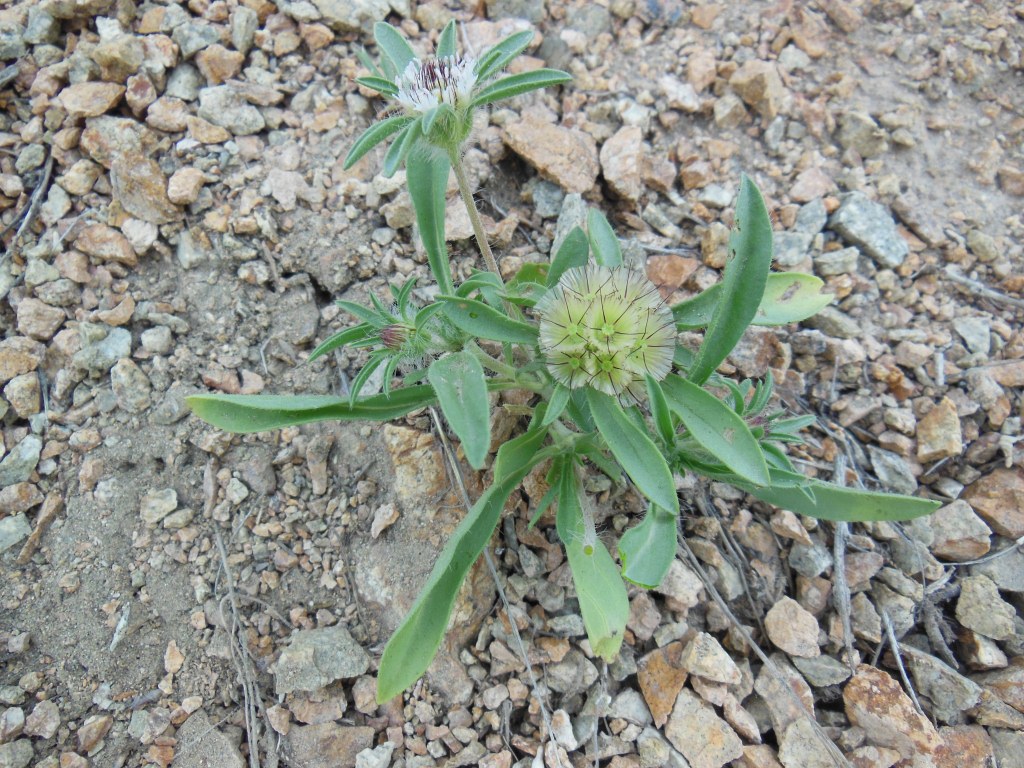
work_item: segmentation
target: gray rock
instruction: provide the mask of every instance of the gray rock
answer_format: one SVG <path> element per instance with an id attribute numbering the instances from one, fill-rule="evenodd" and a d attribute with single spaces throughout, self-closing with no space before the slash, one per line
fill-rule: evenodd
<path id="1" fill-rule="evenodd" d="M 817 577 L 833 565 L 833 558 L 831 552 L 817 541 L 813 546 L 798 543 L 794 543 L 789 553 L 789 565 L 799 574 L 809 578 Z"/>
<path id="2" fill-rule="evenodd" d="M 1024 732 L 998 728 L 988 728 L 987 730 L 991 738 L 994 755 L 998 761 L 999 768 L 1024 768 Z"/>
<path id="3" fill-rule="evenodd" d="M 59 36 L 60 29 L 58 21 L 40 5 L 29 6 L 27 23 L 24 33 L 23 38 L 26 43 L 36 45 L 56 42 Z"/>
<path id="4" fill-rule="evenodd" d="M 560 211 L 566 193 L 556 184 L 539 178 L 532 186 L 532 191 L 534 211 L 544 219 L 557 217 Z"/>
<path id="5" fill-rule="evenodd" d="M 180 751 L 174 762 L 175 768 L 204 768 L 208 766 L 218 766 L 218 768 L 244 768 L 245 764 L 237 748 L 224 732 L 211 723 L 206 713 L 201 709 L 193 713 L 178 730 L 176 737 L 184 744 L 192 745 L 191 749 Z"/>
<path id="6" fill-rule="evenodd" d="M 37 435 L 29 434 L 18 443 L 0 463 L 0 488 L 27 481 L 38 464 L 43 442 Z"/>
<path id="7" fill-rule="evenodd" d="M 85 323 L 80 327 L 83 337 L 83 348 L 72 357 L 72 362 L 75 367 L 97 374 L 107 373 L 118 360 L 131 356 L 131 333 L 127 329 L 118 327 L 106 329 L 102 326 L 94 325 L 87 329 Z"/>
<path id="8" fill-rule="evenodd" d="M 283 694 L 299 691 L 315 691 L 337 680 L 358 677 L 368 669 L 370 660 L 367 654 L 353 639 L 345 627 L 337 625 L 331 627 L 297 631 L 293 633 L 290 644 L 281 654 L 273 669 L 276 693 Z"/>
<path id="9" fill-rule="evenodd" d="M 856 247 L 848 247 L 843 249 L 823 253 L 814 257 L 814 271 L 821 276 L 830 276 L 853 273 L 857 271 L 857 264 L 860 253 Z"/>
<path id="10" fill-rule="evenodd" d="M 391 764 L 391 758 L 395 748 L 395 743 L 388 741 L 383 744 L 373 749 L 366 748 L 356 756 L 355 768 L 388 768 Z"/>
<path id="11" fill-rule="evenodd" d="M 264 118 L 257 108 L 245 102 L 242 98 L 232 87 L 224 85 L 204 88 L 199 92 L 199 115 L 208 121 L 227 129 L 236 135 L 248 135 L 257 133 L 265 127 Z"/>
<path id="12" fill-rule="evenodd" d="M 26 768 L 34 757 L 34 753 L 31 743 L 28 739 L 19 739 L 7 744 L 0 745 L 0 768 Z"/>
<path id="13" fill-rule="evenodd" d="M 951 724 L 960 724 L 963 718 L 961 713 L 976 706 L 981 698 L 982 688 L 978 684 L 963 676 L 940 660 L 905 643 L 901 649 L 908 661 L 917 692 L 931 699 L 932 705 L 928 711 L 941 721 Z"/>
<path id="14" fill-rule="evenodd" d="M 689 764 L 681 754 L 671 746 L 661 733 L 652 727 L 648 726 L 641 733 L 636 741 L 641 763 L 641 768 L 690 768 Z"/>
<path id="15" fill-rule="evenodd" d="M 828 225 L 850 243 L 860 246 L 863 252 L 885 267 L 894 268 L 902 264 L 909 252 L 909 246 L 897 232 L 894 220 L 886 207 L 869 199 L 866 195 L 857 191 L 842 195 L 839 209 L 832 216 Z"/>
<path id="16" fill-rule="evenodd" d="M 1024 593 L 1024 555 L 1019 548 L 1014 547 L 1014 551 L 1003 555 L 988 562 L 970 568 L 970 575 L 985 575 L 995 583 L 1000 590 L 1013 593 Z"/>
<path id="17" fill-rule="evenodd" d="M 972 253 L 981 261 L 986 263 L 994 261 L 1003 253 L 992 236 L 978 229 L 973 229 L 968 232 L 967 239 L 967 244 Z"/>
<path id="18" fill-rule="evenodd" d="M 315 725 L 301 726 L 292 726 L 285 740 L 285 746 L 288 764 L 313 768 L 332 768 L 354 765 L 357 755 L 372 746 L 374 738 L 374 731 L 371 727 L 344 725 L 330 722 Z M 435 765 L 432 757 L 429 762 L 418 765 Z M 409 768 L 414 764 L 408 759 L 405 764 Z"/>
<path id="19" fill-rule="evenodd" d="M 0 519 L 0 554 L 16 545 L 31 534 L 32 529 L 24 513 L 8 516 Z"/>
<path id="20" fill-rule="evenodd" d="M 149 525 L 155 525 L 177 508 L 178 500 L 176 491 L 172 488 L 149 491 L 140 501 L 140 518 Z"/>
<path id="21" fill-rule="evenodd" d="M 989 354 L 991 341 L 991 323 L 987 318 L 977 317 L 956 317 L 952 322 L 954 328 L 964 341 L 971 353 Z"/>
<path id="22" fill-rule="evenodd" d="M 795 267 L 807 260 L 815 235 L 799 232 L 781 231 L 773 233 L 773 240 L 774 260 L 777 265 L 784 267 Z"/>
<path id="23" fill-rule="evenodd" d="M 730 726 L 716 714 L 713 708 L 702 701 L 688 689 L 682 689 L 678 695 L 671 715 L 664 729 L 665 735 L 675 748 L 681 752 L 693 768 L 720 768 L 730 761 L 738 759 L 742 754 L 742 742 Z"/>
<path id="24" fill-rule="evenodd" d="M 128 358 L 121 358 L 111 369 L 111 384 L 118 401 L 118 405 L 123 409 L 133 413 L 141 412 L 149 406 L 151 401 L 151 383 L 146 375 L 135 362 Z"/>
<path id="25" fill-rule="evenodd" d="M 552 690 L 569 695 L 581 692 L 586 689 L 598 679 L 598 669 L 576 648 L 572 648 L 561 661 L 547 666 L 545 679 L 548 685 Z"/>
<path id="26" fill-rule="evenodd" d="M 964 626 L 982 635 L 995 640 L 1007 640 L 1015 634 L 1014 619 L 1016 615 L 1015 609 L 1000 597 L 996 584 L 988 576 L 978 575 L 965 578 L 961 584 L 961 593 L 957 603 L 955 614 L 958 621 Z"/>
<path id="27" fill-rule="evenodd" d="M 853 149 L 863 158 L 875 157 L 888 151 L 889 147 L 887 133 L 869 115 L 858 112 L 848 112 L 842 117 L 838 134 L 839 143 L 846 149 Z"/>
<path id="28" fill-rule="evenodd" d="M 835 765 L 835 761 L 821 742 L 813 726 L 807 718 L 799 718 L 788 726 L 779 737 L 779 749 L 778 754 L 779 760 L 785 768 L 830 768 Z"/>
<path id="29" fill-rule="evenodd" d="M 813 687 L 823 687 L 840 684 L 850 677 L 850 668 L 832 656 L 822 655 L 811 658 L 792 657 L 792 661 L 795 666 Z"/>
<path id="30" fill-rule="evenodd" d="M 907 460 L 895 453 L 873 446 L 867 446 L 872 466 L 879 480 L 883 486 L 898 493 L 911 494 L 917 489 L 917 481 Z"/>
<path id="31" fill-rule="evenodd" d="M 217 27 L 205 22 L 193 20 L 175 27 L 171 38 L 178 44 L 182 58 L 187 60 L 193 57 L 196 53 L 213 44 L 220 42 L 220 33 Z"/>
<path id="32" fill-rule="evenodd" d="M 579 8 L 566 20 L 569 27 L 583 33 L 589 38 L 593 38 L 600 34 L 611 31 L 611 16 L 608 9 L 595 3 L 596 4 L 586 4 Z"/>
<path id="33" fill-rule="evenodd" d="M 805 321 L 805 325 L 815 328 L 834 338 L 853 339 L 863 335 L 864 329 L 853 319 L 837 308 L 832 306 L 826 306 L 815 315 Z"/>
<path id="34" fill-rule="evenodd" d="M 389 0 L 312 0 L 320 12 L 325 23 L 336 31 L 347 32 L 370 31 L 373 24 L 377 21 L 383 20 L 389 11 Z"/>
<path id="35" fill-rule="evenodd" d="M 697 201 L 710 208 L 721 209 L 727 208 L 732 203 L 733 197 L 733 192 L 721 184 L 713 183 L 700 190 Z"/>
<path id="36" fill-rule="evenodd" d="M 24 174 L 41 166 L 46 161 L 46 150 L 44 144 L 29 144 L 20 151 L 15 162 L 15 170 L 20 174 Z"/>
<path id="37" fill-rule="evenodd" d="M 232 45 L 237 50 L 245 54 L 252 48 L 254 37 L 259 25 L 257 12 L 240 4 L 233 10 L 230 27 Z"/>
<path id="38" fill-rule="evenodd" d="M 828 220 L 828 215 L 823 200 L 819 197 L 803 205 L 798 212 L 793 230 L 809 234 L 819 234 L 825 227 Z"/>
<path id="39" fill-rule="evenodd" d="M 551 250 L 552 255 L 556 254 L 566 236 L 577 226 L 586 231 L 587 206 L 580 194 L 576 193 L 565 194 L 562 201 L 561 208 L 556 224 L 555 233 Z"/>
<path id="40" fill-rule="evenodd" d="M 487 16 L 492 19 L 521 18 L 528 20 L 534 24 L 538 24 L 544 20 L 546 15 L 545 0 L 486 0 Z"/>
<path id="41" fill-rule="evenodd" d="M 24 30 L 22 26 L 12 19 L 0 21 L 0 59 L 9 61 L 20 58 L 27 52 L 26 43 L 23 36 Z"/>
<path id="42" fill-rule="evenodd" d="M 642 726 L 650 725 L 652 721 L 652 715 L 641 693 L 634 689 L 626 689 L 619 693 L 612 702 L 608 711 L 608 716 L 612 718 L 620 718 Z"/>
<path id="43" fill-rule="evenodd" d="M 168 77 L 164 95 L 180 99 L 187 102 L 191 102 L 198 98 L 200 89 L 205 81 L 198 69 L 190 63 L 183 63 L 174 68 Z"/>

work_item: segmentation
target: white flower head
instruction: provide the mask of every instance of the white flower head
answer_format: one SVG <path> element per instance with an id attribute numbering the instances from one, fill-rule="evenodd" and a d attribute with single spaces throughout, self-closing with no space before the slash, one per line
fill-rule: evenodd
<path id="1" fill-rule="evenodd" d="M 470 105 L 473 90 L 477 82 L 475 67 L 476 63 L 473 58 L 454 55 L 440 58 L 431 57 L 423 61 L 416 59 L 411 60 L 396 82 L 398 89 L 397 99 L 408 112 L 423 114 L 443 104 L 458 111 L 466 108 Z"/>
<path id="2" fill-rule="evenodd" d="M 567 270 L 555 286 L 535 306 L 540 318 L 540 346 L 545 355 L 548 369 L 556 380 L 571 389 L 589 386 L 612 396 L 628 395 L 638 400 L 644 392 L 644 377 L 648 374 L 659 381 L 670 372 L 675 344 L 675 327 L 671 312 L 661 299 L 655 286 L 641 273 L 622 267 L 588 266 Z"/>

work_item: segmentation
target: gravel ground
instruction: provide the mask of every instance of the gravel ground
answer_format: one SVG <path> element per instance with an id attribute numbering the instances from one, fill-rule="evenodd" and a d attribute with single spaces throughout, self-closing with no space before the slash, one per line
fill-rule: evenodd
<path id="1" fill-rule="evenodd" d="M 971 768 L 1024 766 L 1024 538 L 1022 263 L 1024 6 L 994 1 L 837 0 L 685 4 L 677 0 L 488 0 L 472 4 L 391 0 L 202 0 L 136 4 L 129 0 L 38 0 L 0 9 L 0 329 L 0 768 L 112 766 L 517 766 Z M 387 282 L 427 274 L 402 176 L 380 178 L 380 152 L 343 172 L 344 153 L 384 105 L 352 82 L 373 21 L 386 17 L 426 49 L 449 18 L 459 19 L 463 44 L 478 52 L 511 30 L 538 31 L 522 69 L 547 64 L 573 73 L 574 86 L 522 97 L 482 118 L 467 160 L 503 270 L 542 260 L 585 203 L 601 206 L 624 237 L 628 254 L 674 303 L 718 281 L 740 173 L 758 182 L 774 214 L 777 269 L 815 272 L 838 297 L 832 307 L 801 325 L 750 332 L 722 369 L 748 377 L 774 372 L 781 407 L 820 416 L 797 460 L 810 475 L 943 500 L 935 516 L 908 524 L 832 526 L 769 508 L 727 487 L 684 479 L 679 558 L 660 590 L 635 592 L 622 657 L 609 666 L 592 657 L 553 525 L 526 530 L 531 508 L 547 490 L 538 471 L 511 500 L 493 550 L 504 603 L 487 568 L 473 570 L 447 641 L 421 686 L 382 707 L 373 698 L 378 655 L 463 512 L 428 414 L 383 426 L 321 424 L 244 437 L 221 434 L 189 416 L 183 398 L 194 391 L 342 393 L 364 358 L 350 351 L 305 366 L 312 346 L 351 322 L 332 302 L 385 294 Z M 603 533 L 611 541 L 635 520 L 639 498 L 592 477 Z M 456 274 L 466 277 L 478 258 L 452 186 L 450 231 Z"/>

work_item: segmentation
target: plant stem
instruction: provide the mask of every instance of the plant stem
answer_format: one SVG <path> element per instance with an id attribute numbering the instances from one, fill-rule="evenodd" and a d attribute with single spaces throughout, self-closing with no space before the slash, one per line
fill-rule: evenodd
<path id="1" fill-rule="evenodd" d="M 450 152 L 451 165 L 456 177 L 462 199 L 467 210 L 477 243 L 487 268 L 495 274 L 501 277 L 496 261 L 485 234 L 480 216 L 475 203 L 459 150 L 456 149 Z"/>

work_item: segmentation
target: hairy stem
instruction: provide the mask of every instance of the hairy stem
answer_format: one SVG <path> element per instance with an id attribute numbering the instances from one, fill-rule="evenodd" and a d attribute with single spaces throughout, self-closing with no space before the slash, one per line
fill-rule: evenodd
<path id="1" fill-rule="evenodd" d="M 486 237 L 480 216 L 476 206 L 462 160 L 461 154 L 457 149 L 450 153 L 451 165 L 454 171 L 462 198 L 467 210 L 477 243 L 488 269 L 500 277 L 500 273 L 492 251 Z"/>

